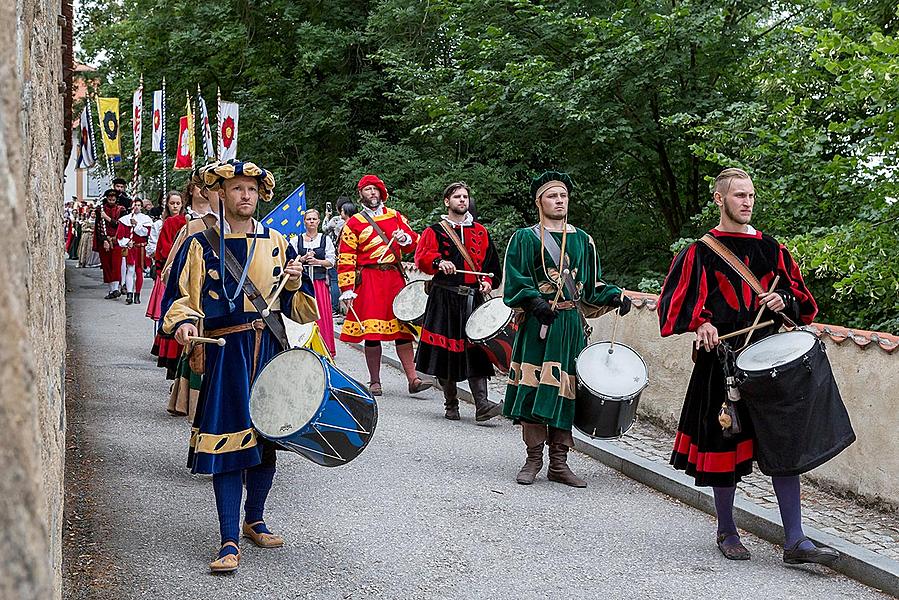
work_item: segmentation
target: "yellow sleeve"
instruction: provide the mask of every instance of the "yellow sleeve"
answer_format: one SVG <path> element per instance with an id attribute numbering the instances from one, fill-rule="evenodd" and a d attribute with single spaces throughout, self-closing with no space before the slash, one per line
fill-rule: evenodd
<path id="1" fill-rule="evenodd" d="M 205 264 L 202 247 L 197 240 L 191 239 L 183 264 L 177 272 L 173 271 L 166 294 L 171 294 L 176 297 L 166 312 L 163 319 L 163 331 L 167 334 L 173 334 L 178 325 L 186 321 L 196 323 L 205 316 L 202 309 L 201 295 L 205 279 Z"/>

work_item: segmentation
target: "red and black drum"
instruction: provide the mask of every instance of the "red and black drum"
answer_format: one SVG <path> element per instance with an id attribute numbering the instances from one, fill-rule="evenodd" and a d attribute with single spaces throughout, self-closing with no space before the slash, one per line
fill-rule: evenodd
<path id="1" fill-rule="evenodd" d="M 472 312 L 465 326 L 465 334 L 471 342 L 480 346 L 484 349 L 491 361 L 501 373 L 507 374 L 510 368 L 513 344 L 518 327 L 514 319 L 514 311 L 503 303 L 502 298 L 497 297 L 487 301 Z"/>

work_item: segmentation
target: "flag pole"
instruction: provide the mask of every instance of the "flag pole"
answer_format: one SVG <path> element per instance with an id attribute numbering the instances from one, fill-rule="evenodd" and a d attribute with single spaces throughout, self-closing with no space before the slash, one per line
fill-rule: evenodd
<path id="1" fill-rule="evenodd" d="M 195 149 L 196 147 L 196 134 L 199 128 L 197 126 L 197 117 L 202 118 L 200 114 L 200 106 L 199 102 L 201 94 L 200 84 L 198 82 L 197 87 L 197 95 L 195 99 L 194 106 L 194 137 Z M 202 162 L 195 159 L 195 167 L 199 168 L 203 162 L 205 164 L 205 147 L 204 150 L 204 158 Z M 201 147 L 204 147 L 203 142 L 203 132 L 200 130 L 200 134 Z M 200 126 L 202 127 L 202 122 Z"/>
<path id="2" fill-rule="evenodd" d="M 167 193 L 168 188 L 166 146 L 166 126 L 165 124 L 166 110 L 165 106 L 166 102 L 166 89 L 165 78 L 163 75 L 162 82 L 161 130 L 161 146 L 160 144 L 162 160 L 162 176 L 163 198 Z"/>
<path id="3" fill-rule="evenodd" d="M 135 197 L 137 193 L 138 177 L 138 165 L 141 152 L 139 144 L 136 144 L 134 158 L 134 163 L 132 185 L 132 197 Z M 144 86 L 142 73 L 141 72 L 139 87 L 139 96 L 141 104 L 140 109 L 140 113 L 141 123 L 133 124 L 133 130 L 135 124 L 138 129 L 135 133 L 137 134 L 135 141 L 140 134 L 140 130 L 142 127 L 142 122 L 143 114 L 142 110 L 143 98 L 143 90 Z"/>
<path id="4" fill-rule="evenodd" d="M 217 86 L 217 119 L 218 137 L 219 135 L 218 143 L 216 149 L 216 159 L 221 161 L 222 149 L 222 142 L 221 138 L 222 132 L 222 125 L 221 102 L 221 95 L 220 88 L 221 87 Z"/>

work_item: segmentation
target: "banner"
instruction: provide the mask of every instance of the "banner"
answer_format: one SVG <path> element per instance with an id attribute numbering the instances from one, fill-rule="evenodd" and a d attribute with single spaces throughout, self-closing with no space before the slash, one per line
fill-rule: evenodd
<path id="1" fill-rule="evenodd" d="M 133 118 L 132 122 L 134 146 L 134 156 L 137 157 L 141 154 L 142 128 L 142 87 L 140 87 L 133 93 Z"/>
<path id="2" fill-rule="evenodd" d="M 305 232 L 304 216 L 306 209 L 305 183 L 297 188 L 280 204 L 261 220 L 263 224 L 276 230 L 286 237 L 298 236 Z"/>
<path id="3" fill-rule="evenodd" d="M 191 170 L 193 166 L 190 137 L 191 139 L 190 122 L 189 116 L 182 116 L 179 121 L 179 140 L 176 151 L 176 155 L 174 167 L 175 170 Z"/>
<path id="4" fill-rule="evenodd" d="M 238 122 L 239 108 L 237 103 L 221 101 L 219 104 L 219 133 L 218 156 L 219 160 L 224 161 L 236 159 L 237 155 Z"/>
<path id="5" fill-rule="evenodd" d="M 99 114 L 99 119 L 101 126 L 101 137 L 103 142 L 105 154 L 109 157 L 113 158 L 121 156 L 119 121 L 119 98 L 102 98 L 98 98 Z"/>
<path id="6" fill-rule="evenodd" d="M 198 100 L 201 124 L 202 126 L 202 133 L 204 156 L 205 159 L 213 159 L 216 157 L 215 146 L 213 141 L 206 103 L 202 96 L 198 94 Z"/>
<path id="7" fill-rule="evenodd" d="M 88 169 L 92 167 L 96 164 L 96 156 L 94 146 L 94 134 L 88 105 L 85 105 L 80 117 L 80 140 L 78 150 L 78 157 L 76 163 L 76 169 Z"/>
<path id="8" fill-rule="evenodd" d="M 162 130 L 163 108 L 163 93 L 161 89 L 153 92 L 152 135 L 152 145 L 151 150 L 155 152 L 162 152 Z"/>

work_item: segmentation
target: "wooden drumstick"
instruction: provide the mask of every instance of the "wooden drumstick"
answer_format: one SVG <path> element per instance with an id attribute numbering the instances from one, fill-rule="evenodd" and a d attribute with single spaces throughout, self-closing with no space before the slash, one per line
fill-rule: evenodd
<path id="1" fill-rule="evenodd" d="M 764 322 L 729 333 L 718 337 L 719 341 L 721 341 L 734 337 L 759 329 L 772 325 L 774 322 L 773 320 L 769 320 Z"/>
<path id="2" fill-rule="evenodd" d="M 227 341 L 223 338 L 212 338 L 196 336 L 188 336 L 188 343 L 195 343 L 214 344 L 220 347 L 224 347 Z"/>
<path id="3" fill-rule="evenodd" d="M 755 319 L 754 318 L 753 327 L 757 326 L 764 311 L 767 306 L 763 304 L 759 310 Z M 780 279 L 780 275 L 777 275 L 774 279 L 768 293 L 773 292 L 777 285 Z M 751 338 L 754 332 L 754 329 L 749 332 L 749 333 L 743 346 L 744 348 L 748 345 Z"/>
<path id="4" fill-rule="evenodd" d="M 483 276 L 487 277 L 492 278 L 494 277 L 494 273 L 490 272 L 486 272 L 470 271 L 466 270 L 456 269 L 455 273 L 461 274 L 465 274 L 477 276 Z"/>
<path id="5" fill-rule="evenodd" d="M 388 243 L 383 254 L 379 257 L 377 261 L 379 264 L 383 263 L 383 259 L 387 256 L 391 246 L 395 242 L 397 238 L 393 237 L 392 237 Z"/>
<path id="6" fill-rule="evenodd" d="M 349 306 L 349 310 L 351 311 L 360 327 L 361 329 L 364 334 L 366 329 L 362 322 L 355 310 L 354 306 L 351 303 Z"/>
<path id="7" fill-rule="evenodd" d="M 277 289 L 274 294 L 270 299 L 266 307 L 261 311 L 261 316 L 266 319 L 271 313 L 271 309 L 285 287 L 290 277 L 286 272 L 282 277 L 281 283 Z"/>
<path id="8" fill-rule="evenodd" d="M 615 322 L 614 320 L 612 335 L 610 341 L 610 346 L 608 350 L 608 354 L 613 354 L 614 350 L 615 341 L 617 333 L 619 322 L 621 318 L 620 310 L 616 313 Z M 623 298 L 626 291 L 622 288 L 621 293 L 621 297 Z"/>

